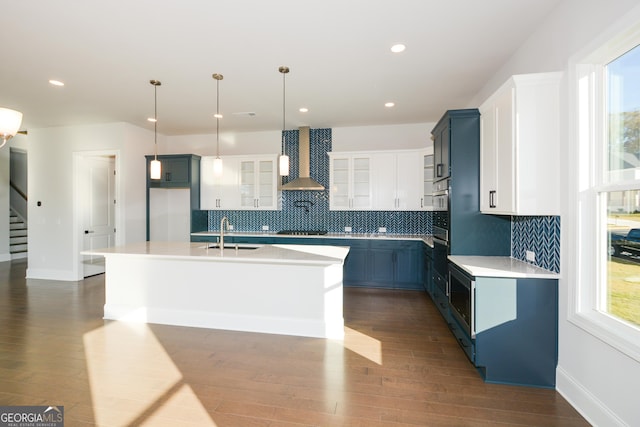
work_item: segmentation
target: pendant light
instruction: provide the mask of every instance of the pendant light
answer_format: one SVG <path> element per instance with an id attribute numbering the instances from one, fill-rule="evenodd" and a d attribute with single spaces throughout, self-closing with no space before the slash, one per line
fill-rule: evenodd
<path id="1" fill-rule="evenodd" d="M 216 80 L 216 113 L 214 116 L 216 119 L 216 157 L 213 163 L 213 168 L 214 176 L 221 176 L 223 169 L 223 164 L 222 160 L 219 155 L 219 120 L 222 116 L 219 110 L 219 82 L 224 78 L 222 74 L 215 73 L 211 76 Z"/>
<path id="2" fill-rule="evenodd" d="M 157 80 L 150 80 L 150 84 L 154 86 L 154 116 L 153 120 L 154 124 L 154 139 L 155 155 L 154 160 L 151 161 L 150 166 L 150 179 L 161 179 L 161 162 L 157 158 L 157 87 L 161 85 L 161 82 Z"/>
<path id="3" fill-rule="evenodd" d="M 286 84 L 285 80 L 286 74 L 290 71 L 288 67 L 284 66 L 279 67 L 279 71 L 283 76 L 283 117 L 282 132 L 281 139 L 282 137 L 281 145 L 282 153 L 279 158 L 279 172 L 280 176 L 289 176 L 289 156 L 286 155 L 285 146 L 285 116 L 286 94 Z"/>
<path id="4" fill-rule="evenodd" d="M 23 115 L 21 112 L 14 110 L 6 108 L 0 108 L 0 138 L 3 140 L 0 144 L 0 148 L 6 144 L 8 140 L 15 136 L 18 131 L 22 121 Z"/>

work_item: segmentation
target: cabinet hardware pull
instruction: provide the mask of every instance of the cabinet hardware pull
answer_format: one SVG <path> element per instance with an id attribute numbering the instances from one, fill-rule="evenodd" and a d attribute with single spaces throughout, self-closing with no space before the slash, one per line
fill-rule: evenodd
<path id="1" fill-rule="evenodd" d="M 495 190 L 491 190 L 489 193 L 489 207 L 492 208 L 496 208 L 495 199 L 496 192 Z"/>
<path id="2" fill-rule="evenodd" d="M 442 163 L 438 163 L 436 166 L 436 175 L 437 177 L 441 177 L 443 174 L 443 165 Z"/>

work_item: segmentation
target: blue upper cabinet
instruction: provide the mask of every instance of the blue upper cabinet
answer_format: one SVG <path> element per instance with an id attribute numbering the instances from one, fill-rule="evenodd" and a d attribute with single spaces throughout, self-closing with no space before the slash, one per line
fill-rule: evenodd
<path id="1" fill-rule="evenodd" d="M 442 221 L 448 225 L 449 233 L 449 254 L 454 255 L 500 255 L 509 256 L 511 251 L 510 242 L 511 224 L 510 217 L 482 215 L 480 209 L 480 116 L 478 109 L 448 110 L 433 129 L 434 142 L 440 140 L 443 153 L 447 152 L 449 156 L 449 166 L 450 176 L 449 209 Z M 436 175 L 435 180 L 442 179 L 437 176 L 437 163 L 445 160 L 438 160 L 437 148 L 436 144 Z"/>
<path id="2" fill-rule="evenodd" d="M 147 173 L 148 185 L 153 188 L 184 188 L 189 187 L 194 183 L 199 182 L 199 163 L 200 157 L 195 155 L 162 155 L 157 157 L 161 164 L 161 179 L 150 179 L 149 171 L 151 162 L 155 156 L 146 156 L 147 162 Z"/>
<path id="3" fill-rule="evenodd" d="M 432 138 L 434 142 L 434 180 L 438 180 L 446 178 L 450 176 L 450 132 L 449 119 L 444 117 L 443 117 L 434 129 L 432 133 Z"/>

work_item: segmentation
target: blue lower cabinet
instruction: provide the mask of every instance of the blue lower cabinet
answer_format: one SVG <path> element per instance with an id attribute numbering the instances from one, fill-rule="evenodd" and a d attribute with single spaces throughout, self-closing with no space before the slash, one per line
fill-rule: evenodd
<path id="1" fill-rule="evenodd" d="M 548 387 L 555 387 L 555 376 L 557 361 L 558 322 L 557 318 L 558 296 L 558 281 L 551 279 L 523 278 L 484 278 L 476 278 L 475 321 L 476 366 L 480 368 L 485 380 L 491 382 Z"/>
<path id="2" fill-rule="evenodd" d="M 424 278 L 424 260 L 423 243 L 410 241 L 404 242 L 401 241 L 397 246 L 394 256 L 395 270 L 395 275 L 394 279 L 395 287 L 401 289 L 405 289 L 422 290 Z"/>
<path id="3" fill-rule="evenodd" d="M 558 283 L 557 279 L 489 277 L 472 277 L 464 274 L 470 281 L 474 281 L 473 302 L 471 309 L 472 324 L 469 330 L 451 314 L 448 321 L 452 332 L 467 355 L 487 382 L 540 387 L 554 388 L 557 362 L 558 322 Z"/>
<path id="4" fill-rule="evenodd" d="M 388 240 L 384 241 L 374 239 L 369 241 L 370 246 L 367 258 L 368 270 L 365 285 L 371 287 L 411 290 L 423 290 L 424 262 L 423 242 L 417 241 Z"/>
<path id="5" fill-rule="evenodd" d="M 433 269 L 432 248 L 427 245 L 423 245 L 423 286 L 425 291 L 431 296 L 433 292 L 433 281 L 432 279 Z"/>
<path id="6" fill-rule="evenodd" d="M 451 320 L 449 310 L 449 304 L 448 297 L 446 293 L 446 283 L 444 279 L 438 274 L 434 272 L 432 277 L 434 282 L 432 288 L 431 296 L 437 308 L 447 323 L 451 326 Z"/>
<path id="7" fill-rule="evenodd" d="M 369 252 L 369 269 L 370 275 L 369 280 L 372 286 L 386 288 L 394 288 L 395 282 L 395 253 L 393 245 L 381 244 L 377 242 L 372 242 L 372 246 Z"/>
<path id="8" fill-rule="evenodd" d="M 346 286 L 367 286 L 367 280 L 369 273 L 368 267 L 369 245 L 366 240 L 349 240 L 348 245 L 350 249 L 345 261 L 343 275 L 343 284 Z"/>

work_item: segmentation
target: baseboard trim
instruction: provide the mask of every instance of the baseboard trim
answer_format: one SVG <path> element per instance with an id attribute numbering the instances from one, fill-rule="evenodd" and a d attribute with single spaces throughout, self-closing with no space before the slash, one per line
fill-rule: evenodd
<path id="1" fill-rule="evenodd" d="M 51 270 L 45 269 L 37 269 L 27 268 L 26 273 L 26 278 L 29 279 L 58 280 L 56 281 L 76 281 L 81 280 L 75 275 L 70 271 Z"/>

